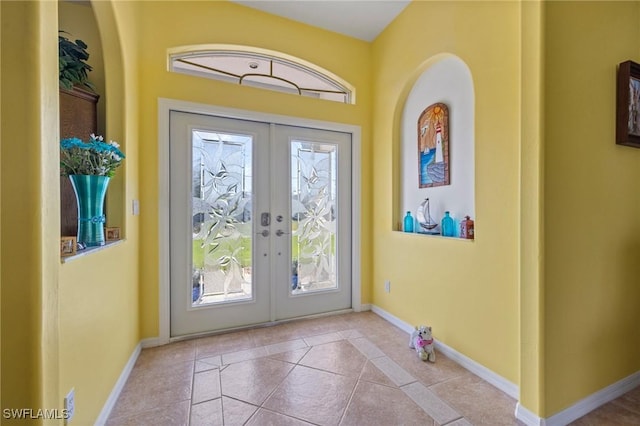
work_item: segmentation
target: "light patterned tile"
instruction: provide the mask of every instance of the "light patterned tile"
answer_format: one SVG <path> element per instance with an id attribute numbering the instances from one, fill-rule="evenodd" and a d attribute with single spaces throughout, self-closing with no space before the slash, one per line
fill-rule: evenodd
<path id="1" fill-rule="evenodd" d="M 347 340 L 355 347 L 365 356 L 369 359 L 378 358 L 386 355 L 374 344 L 365 338 L 356 338 Z"/>
<path id="2" fill-rule="evenodd" d="M 396 363 L 388 357 L 382 357 L 380 358 L 376 358 L 371 360 L 372 363 L 386 375 L 398 386 L 402 386 L 416 381 L 417 380 Z"/>
<path id="3" fill-rule="evenodd" d="M 273 344 L 265 346 L 265 348 L 267 355 L 272 355 L 281 353 L 288 352 L 300 349 L 305 349 L 309 346 L 301 339 L 294 340 Z"/>
<path id="4" fill-rule="evenodd" d="M 402 391 L 406 394 L 419 406 L 437 422 L 440 424 L 446 424 L 462 417 L 462 416 L 438 397 L 427 389 L 424 385 L 418 382 L 415 382 L 402 387 Z"/>
<path id="5" fill-rule="evenodd" d="M 433 419 L 399 389 L 366 382 L 359 382 L 352 397 L 349 405 L 341 422 L 341 426 L 380 425 L 433 425 Z"/>
<path id="6" fill-rule="evenodd" d="M 364 366 L 360 376 L 358 380 L 369 382 L 381 384 L 387 386 L 393 387 L 397 387 L 386 374 L 385 374 L 369 361 L 367 361 Z"/>
<path id="7" fill-rule="evenodd" d="M 470 422 L 463 418 L 461 418 L 457 420 L 450 423 L 447 423 L 446 426 L 474 426 Z M 440 426 L 437 422 L 436 425 Z M 516 423 L 519 424 L 521 423 Z"/>
<path id="8" fill-rule="evenodd" d="M 355 329 L 351 329 L 347 330 L 341 331 L 339 333 L 341 334 L 344 339 L 353 339 L 361 337 L 364 337 L 360 331 Z"/>
<path id="9" fill-rule="evenodd" d="M 220 383 L 220 373 L 217 369 L 215 370 L 206 371 L 194 374 L 193 389 L 193 394 L 192 403 L 194 404 L 213 399 L 220 398 L 221 394 Z"/>
<path id="10" fill-rule="evenodd" d="M 327 343 L 332 342 L 343 340 L 343 337 L 340 332 L 332 332 L 334 333 L 329 333 L 313 336 L 305 337 L 304 340 L 308 346 L 315 346 Z"/>

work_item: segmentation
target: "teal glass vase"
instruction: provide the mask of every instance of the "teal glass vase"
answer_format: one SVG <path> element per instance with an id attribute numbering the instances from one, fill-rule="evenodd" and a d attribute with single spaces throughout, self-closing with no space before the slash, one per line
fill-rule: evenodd
<path id="1" fill-rule="evenodd" d="M 77 241 L 88 247 L 97 246 L 101 246 L 105 244 L 104 228 L 105 220 L 105 216 L 103 212 L 105 197 L 110 178 L 108 176 L 88 175 L 69 175 L 76 197 L 78 209 L 78 230 Z"/>

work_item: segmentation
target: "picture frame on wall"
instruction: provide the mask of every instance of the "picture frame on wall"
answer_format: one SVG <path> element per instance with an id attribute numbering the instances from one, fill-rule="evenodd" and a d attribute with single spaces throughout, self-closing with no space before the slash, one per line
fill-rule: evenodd
<path id="1" fill-rule="evenodd" d="M 417 123 L 418 129 L 418 139 L 417 143 L 418 151 L 418 179 L 419 188 L 425 188 L 449 185 L 450 181 L 449 128 L 449 109 L 447 105 L 443 103 L 436 103 L 426 107 L 420 115 Z"/>
<path id="2" fill-rule="evenodd" d="M 619 64 L 617 79 L 617 100 L 616 123 L 616 144 L 640 148 L 640 64 L 630 61 L 626 61 Z"/>
<path id="3" fill-rule="evenodd" d="M 120 239 L 120 228 L 118 227 L 105 227 L 105 237 L 106 241 L 116 241 Z"/>
<path id="4" fill-rule="evenodd" d="M 60 240 L 60 255 L 63 257 L 71 256 L 76 254 L 77 246 L 77 238 L 73 236 L 63 236 Z"/>

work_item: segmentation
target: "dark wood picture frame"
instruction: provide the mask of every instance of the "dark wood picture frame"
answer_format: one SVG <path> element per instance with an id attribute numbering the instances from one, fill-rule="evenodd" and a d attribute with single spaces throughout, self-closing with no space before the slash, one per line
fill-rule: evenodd
<path id="1" fill-rule="evenodd" d="M 631 61 L 627 61 L 619 64 L 617 80 L 617 100 L 616 123 L 616 144 L 640 148 L 640 64 Z"/>

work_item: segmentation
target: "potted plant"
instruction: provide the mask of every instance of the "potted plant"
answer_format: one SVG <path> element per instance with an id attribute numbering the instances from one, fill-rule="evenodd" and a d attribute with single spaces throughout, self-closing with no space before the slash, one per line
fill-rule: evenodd
<path id="1" fill-rule="evenodd" d="M 77 242 L 87 246 L 100 246 L 105 244 L 104 231 L 105 217 L 103 213 L 104 200 L 109 181 L 126 156 L 120 151 L 118 144 L 114 141 L 104 142 L 103 137 L 91 134 L 89 141 L 85 142 L 77 138 L 66 138 L 61 141 L 60 166 L 62 176 L 68 176 L 71 182 L 76 195 L 78 210 L 78 229 Z"/>
<path id="2" fill-rule="evenodd" d="M 59 31 L 59 86 L 70 91 L 75 86 L 83 86 L 95 93 L 95 88 L 88 80 L 88 73 L 93 68 L 86 62 L 90 56 L 87 50 L 87 45 L 81 40 L 77 39 L 75 42 L 64 36 L 60 33 L 69 34 L 64 31 Z"/>

